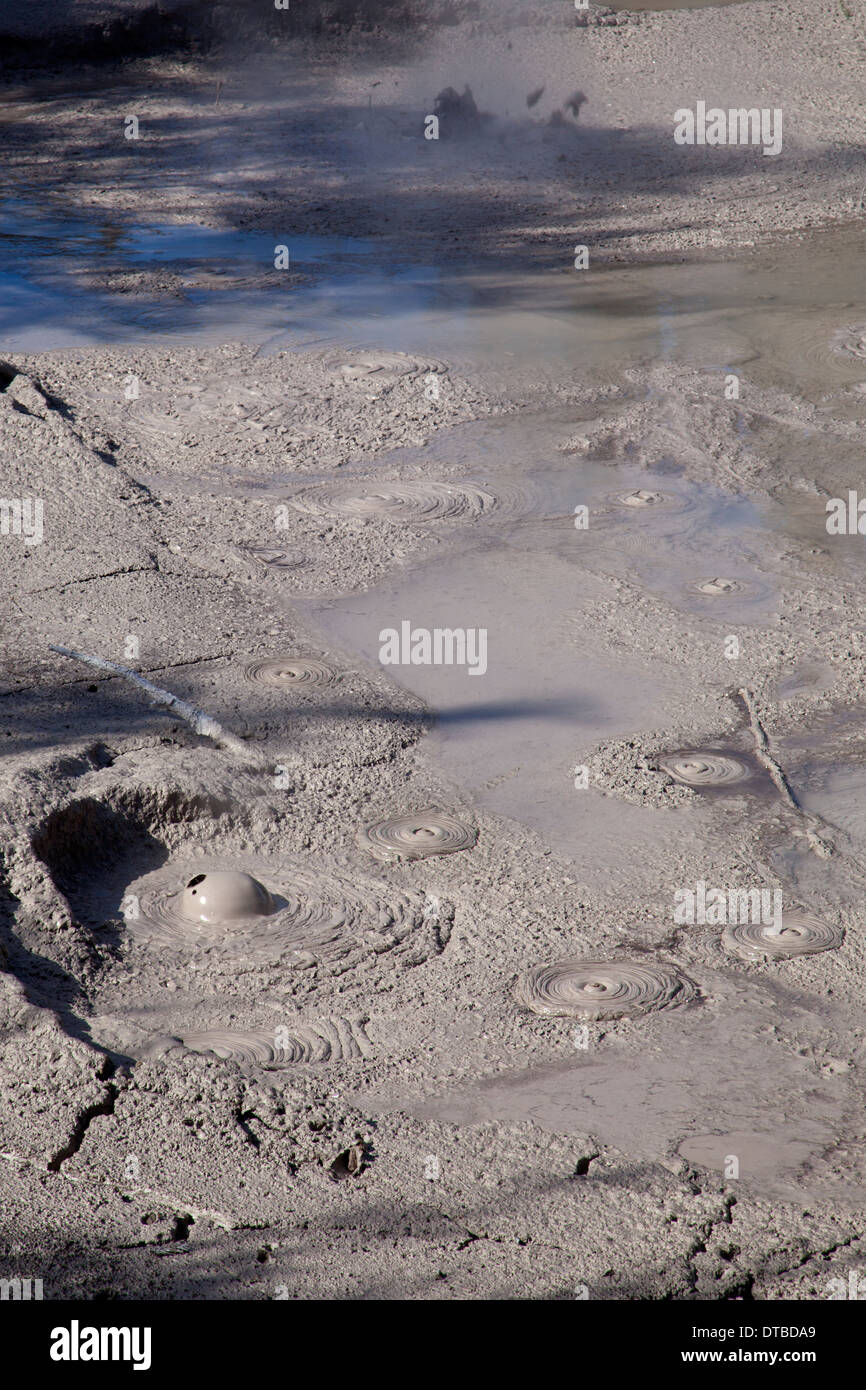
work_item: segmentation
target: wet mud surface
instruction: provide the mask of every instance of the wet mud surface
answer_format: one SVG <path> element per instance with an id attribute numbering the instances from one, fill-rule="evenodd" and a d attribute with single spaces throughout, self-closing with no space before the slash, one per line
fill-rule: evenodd
<path id="1" fill-rule="evenodd" d="M 241 66 L 214 110 L 207 182 L 196 163 L 154 199 L 164 148 L 124 182 L 106 148 L 101 182 L 78 160 L 66 195 L 47 199 L 40 151 L 69 152 L 75 94 L 53 127 L 40 97 L 28 152 L 19 123 L 27 92 L 6 94 L 12 186 L 0 210 L 0 426 L 6 497 L 42 499 L 42 535 L 6 529 L 0 692 L 0 1036 L 4 1278 L 51 1261 L 52 1297 L 193 1298 L 410 1299 L 573 1298 L 582 1285 L 597 1299 L 814 1299 L 862 1259 L 866 812 L 862 534 L 829 534 L 826 502 L 861 486 L 866 386 L 862 245 L 845 226 L 747 251 L 738 242 L 794 226 L 737 203 L 717 258 L 650 263 L 670 233 L 645 225 L 631 189 L 609 265 L 580 284 L 551 258 L 550 228 L 522 229 L 501 182 L 484 229 L 478 206 L 452 215 L 459 265 L 430 244 L 424 221 L 442 189 L 414 209 L 395 193 L 396 238 L 376 200 L 287 214 L 292 172 L 272 218 L 252 194 L 243 217 L 220 190 L 243 127 L 233 106 L 249 80 Z M 336 168 L 351 176 L 359 149 L 385 183 L 401 144 L 411 185 L 407 105 L 373 158 L 384 101 L 337 63 L 330 95 L 359 106 Z M 193 64 L 184 90 L 155 59 L 86 100 L 118 119 L 128 92 L 151 91 L 153 119 L 195 121 L 214 68 Z M 710 10 L 587 27 L 600 75 L 620 29 L 669 64 Z M 574 153 L 503 109 L 494 145 L 515 177 L 528 157 Z M 369 68 L 425 90 L 451 41 L 437 32 L 421 52 Z M 160 708 L 132 680 L 51 652 L 51 644 L 116 662 L 185 702 Z M 251 150 L 272 168 L 266 120 L 301 118 L 275 86 L 269 115 L 250 98 Z M 472 23 L 480 72 L 467 73 L 486 108 L 485 74 L 507 32 Z M 720 5 L 707 23 L 756 30 L 763 4 Z M 305 133 L 311 168 L 348 117 Z M 781 896 L 781 920 L 743 920 L 765 894 Z M 489 147 L 462 156 L 445 205 Z M 590 164 L 617 142 L 587 125 Z M 293 254 L 285 274 L 268 264 L 283 235 Z M 693 226 L 675 244 L 680 252 L 710 244 Z M 810 162 L 805 135 L 788 172 L 797 179 Z M 533 55 L 517 47 L 515 90 Z"/>

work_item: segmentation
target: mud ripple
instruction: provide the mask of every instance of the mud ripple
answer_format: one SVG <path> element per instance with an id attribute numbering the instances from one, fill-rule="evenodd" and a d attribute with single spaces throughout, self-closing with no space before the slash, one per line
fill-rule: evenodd
<path id="1" fill-rule="evenodd" d="M 332 868 L 310 868 L 308 863 L 292 860 L 268 862 L 245 856 L 242 863 L 209 859 L 170 863 L 130 885 L 124 900 L 123 916 L 129 933 L 155 947 L 179 950 L 190 956 L 198 952 L 255 962 L 286 957 L 289 964 L 313 965 L 321 958 L 350 956 L 358 949 L 379 954 L 423 933 L 420 929 L 426 925 L 426 906 L 423 894 L 403 893 Z M 272 911 L 261 915 L 208 922 L 194 919 L 184 908 L 185 886 L 202 874 L 235 869 L 256 876 L 270 894 Z"/>
<path id="2" fill-rule="evenodd" d="M 341 678 L 341 672 L 326 663 L 313 658 L 295 655 L 288 655 L 283 657 L 263 659 L 248 664 L 244 669 L 244 676 L 252 682 L 285 689 L 307 689 L 314 686 L 327 687 L 335 685 Z"/>
<path id="3" fill-rule="evenodd" d="M 305 562 L 304 558 L 290 552 L 281 547 L 243 542 L 239 542 L 236 548 L 243 559 L 253 559 L 264 569 L 294 570 L 303 566 Z"/>
<path id="4" fill-rule="evenodd" d="M 390 818 L 367 826 L 359 833 L 359 845 L 375 858 L 383 862 L 397 862 L 403 860 L 412 860 L 451 853 L 473 847 L 477 840 L 477 831 L 457 818 L 436 808 L 426 808 L 413 814 Z"/>
<path id="5" fill-rule="evenodd" d="M 174 1051 L 212 1055 L 227 1061 L 276 1067 L 307 1063 L 317 1063 L 350 1060 L 370 1056 L 371 1046 L 364 1030 L 364 1020 L 334 1018 L 311 1024 L 294 1024 L 290 1027 L 277 1025 L 274 1030 L 234 1031 L 218 1029 L 189 1032 L 180 1037 L 164 1036 L 154 1039 L 141 1053 L 142 1059 L 157 1060 Z"/>
<path id="6" fill-rule="evenodd" d="M 783 913 L 781 930 L 775 933 L 772 927 L 761 924 L 731 924 L 726 927 L 722 939 L 725 949 L 747 961 L 757 962 L 818 953 L 839 947 L 844 939 L 844 929 L 826 923 L 807 912 Z"/>
<path id="7" fill-rule="evenodd" d="M 752 776 L 751 769 L 743 762 L 729 754 L 724 754 L 715 750 L 684 750 L 659 759 L 659 768 L 680 783 L 694 788 L 730 786 L 747 780 Z"/>
<path id="8" fill-rule="evenodd" d="M 413 523 L 443 520 L 477 520 L 487 515 L 499 506 L 499 499 L 488 490 L 469 483 L 452 484 L 424 481 L 414 482 L 380 482 L 367 485 L 324 485 L 299 492 L 290 501 L 296 509 L 315 516 L 343 516 L 353 518 L 385 520 L 396 523 Z"/>
<path id="9" fill-rule="evenodd" d="M 691 983 L 672 969 L 663 966 L 623 961 L 602 962 L 571 959 L 551 965 L 538 966 L 524 973 L 517 981 L 514 992 L 517 1002 L 531 1011 L 545 1017 L 572 1017 L 595 1020 L 635 1017 L 684 1003 L 697 995 Z"/>

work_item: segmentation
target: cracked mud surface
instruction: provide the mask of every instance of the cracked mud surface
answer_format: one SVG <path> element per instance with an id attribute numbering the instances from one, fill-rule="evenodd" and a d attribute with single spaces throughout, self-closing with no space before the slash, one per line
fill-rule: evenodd
<path id="1" fill-rule="evenodd" d="M 45 543 L 3 536 L 0 818 L 0 1276 L 42 1272 L 49 1298 L 396 1299 L 592 1299 L 811 1300 L 864 1264 L 863 1023 L 866 745 L 863 734 L 862 558 L 855 538 L 827 537 L 824 502 L 858 484 L 866 395 L 855 327 L 866 315 L 853 281 L 814 310 L 710 313 L 695 330 L 713 349 L 625 356 L 601 335 L 603 366 L 520 355 L 539 325 L 519 293 L 477 342 L 380 344 L 286 342 L 130 341 L 5 354 L 0 393 L 4 495 L 45 498 Z M 674 892 L 701 882 L 730 890 L 781 889 L 787 917 L 829 949 L 730 951 L 721 924 L 676 922 Z M 212 867 L 245 868 L 279 898 L 276 925 L 193 931 L 164 901 Z M 380 664 L 378 631 L 406 617 L 419 624 L 488 627 L 489 674 Z M 51 642 L 118 661 L 209 713 L 256 755 L 249 766 L 123 680 L 50 653 Z M 816 219 L 822 196 L 841 222 L 848 155 L 841 152 L 805 212 L 794 197 L 776 219 L 744 199 L 723 244 Z M 146 219 L 164 150 L 132 181 L 74 166 L 75 192 Z M 628 25 L 629 49 L 646 29 L 663 64 L 696 32 L 696 16 L 656 16 Z M 610 244 L 649 255 L 672 243 L 635 200 Z M 380 215 L 347 199 L 339 211 L 296 210 L 313 230 L 368 234 Z M 810 276 L 810 244 L 800 259 L 752 258 L 742 285 L 763 288 Z M 228 195 L 193 182 L 164 192 L 170 214 L 225 215 Z M 155 59 L 153 110 L 193 108 L 211 69 L 192 67 L 185 97 Z M 454 215 L 454 245 L 515 248 L 506 227 Z M 601 22 L 585 32 L 609 84 L 630 60 Z M 858 270 L 857 248 L 840 233 L 813 256 Z M 485 72 L 513 30 L 472 30 Z M 341 66 L 333 83 L 366 111 L 367 86 Z M 38 137 L 68 160 L 69 113 Z M 789 193 L 812 166 L 806 139 L 782 180 Z M 732 342 L 743 394 L 727 401 L 721 388 Z M 13 129 L 11 167 L 41 172 Z M 705 245 L 718 233 L 692 227 L 676 245 Z M 516 211 L 494 170 L 492 205 Z M 99 266 L 100 288 L 117 291 L 117 266 Z M 87 98 L 117 114 L 123 92 Z M 394 217 L 415 227 L 408 190 Z M 143 384 L 137 400 L 122 394 L 130 372 Z M 627 279 L 609 291 L 634 309 Z M 523 130 L 533 160 L 547 142 Z M 318 132 L 334 141 L 346 111 Z M 515 359 L 490 352 L 499 333 Z M 267 221 L 251 197 L 249 226 Z"/>

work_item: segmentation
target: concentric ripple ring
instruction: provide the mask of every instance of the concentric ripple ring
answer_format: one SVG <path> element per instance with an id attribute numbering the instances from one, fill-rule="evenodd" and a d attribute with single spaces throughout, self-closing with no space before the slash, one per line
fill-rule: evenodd
<path id="1" fill-rule="evenodd" d="M 370 518 L 400 523 L 412 523 L 442 520 L 475 520 L 488 514 L 498 506 L 498 499 L 493 493 L 474 484 L 406 481 L 374 483 L 366 486 L 326 485 L 302 491 L 289 500 L 296 509 L 317 516 L 335 515 L 365 519 Z"/>
<path id="2" fill-rule="evenodd" d="M 382 863 L 418 859 L 455 852 L 473 847 L 477 840 L 477 831 L 457 818 L 436 808 L 426 808 L 413 814 L 395 817 L 368 825 L 359 834 L 359 845 Z"/>
<path id="3" fill-rule="evenodd" d="M 570 1017 L 595 1020 L 635 1017 L 684 1003 L 697 995 L 692 983 L 669 967 L 625 961 L 604 962 L 569 959 L 553 964 L 534 967 L 520 976 L 513 991 L 517 1002 L 534 1013 L 546 1017 Z"/>
<path id="4" fill-rule="evenodd" d="M 341 674 L 337 669 L 319 660 L 303 656 L 289 655 L 284 657 L 261 659 L 247 665 L 244 669 L 245 678 L 253 682 L 286 689 L 292 688 L 299 689 L 315 686 L 325 687 L 334 685 L 340 680 Z"/>
<path id="5" fill-rule="evenodd" d="M 695 788 L 729 786 L 748 780 L 752 775 L 751 768 L 733 756 L 712 750 L 685 750 L 659 759 L 659 768 L 680 783 Z"/>
<path id="6" fill-rule="evenodd" d="M 155 1060 L 179 1049 L 239 1063 L 272 1066 L 346 1060 L 369 1056 L 370 1042 L 364 1031 L 363 1020 L 335 1018 L 312 1024 L 295 1024 L 291 1029 L 278 1025 L 271 1033 L 263 1030 L 237 1031 L 220 1029 L 192 1031 L 180 1037 L 162 1036 L 151 1041 L 141 1054 L 145 1060 Z"/>
<path id="7" fill-rule="evenodd" d="M 731 924 L 726 927 L 721 940 L 727 950 L 745 960 L 752 962 L 789 958 L 821 952 L 839 947 L 844 939 L 844 929 L 824 922 L 812 915 L 802 912 L 783 913 L 781 931 L 775 932 L 772 927 L 761 924 Z"/>

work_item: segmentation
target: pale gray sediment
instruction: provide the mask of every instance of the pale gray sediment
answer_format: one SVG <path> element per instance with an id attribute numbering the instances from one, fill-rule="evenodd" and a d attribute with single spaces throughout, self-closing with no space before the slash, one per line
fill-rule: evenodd
<path id="1" fill-rule="evenodd" d="M 425 36 L 337 34 L 332 46 L 257 48 L 249 11 L 198 56 L 180 45 L 122 69 L 57 76 L 22 66 L 2 108 L 10 188 L 105 218 L 93 284 L 142 302 L 139 328 L 49 351 L 2 349 L 0 392 L 4 495 L 45 499 L 45 543 L 4 535 L 0 904 L 0 1142 L 5 1276 L 46 1274 L 46 1297 L 202 1299 L 410 1299 L 612 1299 L 810 1301 L 863 1262 L 865 1161 L 860 1138 L 866 819 L 859 814 L 863 739 L 862 564 L 855 539 L 827 535 L 824 503 L 858 485 L 865 401 L 858 253 L 843 229 L 862 211 L 861 3 L 752 3 L 640 18 L 489 6 Z M 222 325 L 191 341 L 149 338 L 148 316 L 202 289 L 206 263 L 144 278 L 114 221 L 375 238 L 370 256 L 387 285 L 366 318 L 362 274 L 316 300 L 333 267 L 310 271 L 298 335 L 234 342 Z M 785 108 L 784 155 L 728 149 L 714 165 L 670 139 L 673 107 L 701 93 Z M 380 666 L 377 633 L 400 620 L 489 630 L 489 673 Z M 783 929 L 674 923 L 675 891 L 697 883 L 783 891 Z M 186 884 L 212 869 L 254 874 L 274 910 L 208 924 L 178 909 Z M 423 142 L 421 117 L 450 82 L 471 87 L 492 121 L 476 140 Z M 142 98 L 159 137 L 127 148 L 121 118 Z M 574 288 L 573 246 L 586 238 L 605 273 Z M 273 277 L 234 270 L 237 294 L 262 287 L 271 314 Z M 589 98 L 564 126 L 550 118 L 578 82 Z M 17 7 L 21 63 L 35 61 L 28 7 Z M 118 40 L 108 1 L 86 6 L 86 20 Z M 743 258 L 738 281 L 710 262 L 712 251 Z M 740 1179 L 723 1176 L 718 1145 L 741 1156 Z M 820 307 L 785 295 L 815 278 Z M 823 229 L 798 258 L 782 241 Z M 707 297 L 697 310 L 676 269 Z M 49 647 L 100 658 L 62 663 Z M 423 262 L 416 299 L 400 296 Z"/>

